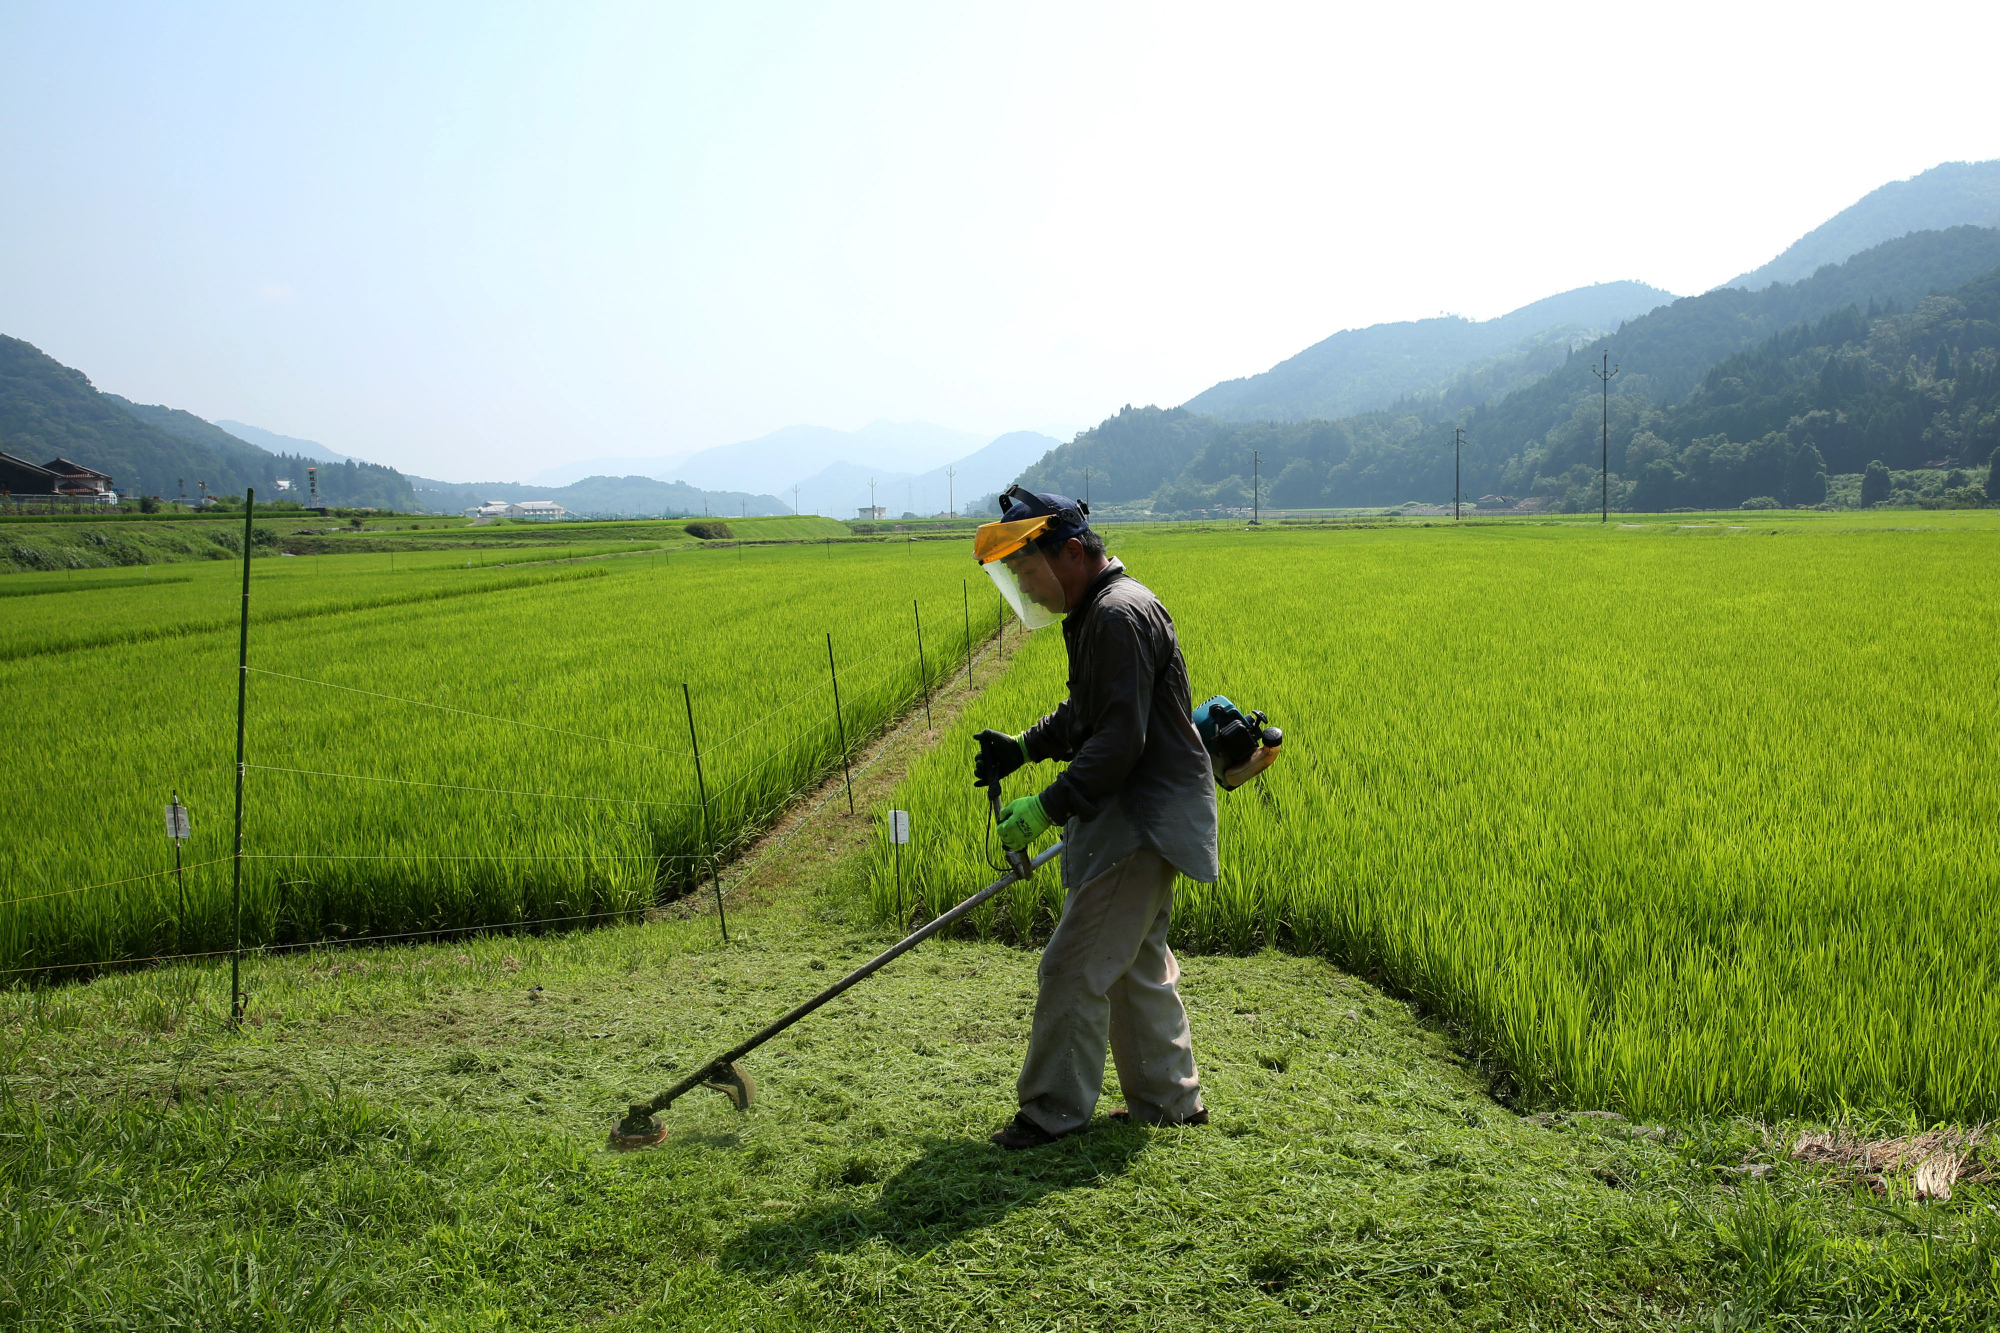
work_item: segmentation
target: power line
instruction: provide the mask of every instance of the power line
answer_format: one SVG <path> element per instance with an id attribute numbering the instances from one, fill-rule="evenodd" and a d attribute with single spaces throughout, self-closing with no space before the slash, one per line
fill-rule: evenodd
<path id="1" fill-rule="evenodd" d="M 1601 456 L 1601 470 L 1602 502 L 1601 522 L 1608 522 L 1608 387 L 1610 379 L 1619 372 L 1619 367 L 1609 365 L 1608 350 L 1603 355 L 1603 361 L 1608 370 L 1592 367 L 1591 372 L 1600 378 L 1602 387 Z"/>

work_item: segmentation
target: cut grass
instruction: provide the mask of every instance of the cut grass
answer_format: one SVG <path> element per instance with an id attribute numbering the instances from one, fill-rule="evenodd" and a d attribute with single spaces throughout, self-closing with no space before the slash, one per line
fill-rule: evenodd
<path id="1" fill-rule="evenodd" d="M 2000 1314 L 1992 1201 L 1974 1189 L 1927 1209 L 1817 1187 L 1814 1173 L 1780 1162 L 1764 1185 L 1716 1174 L 1779 1141 L 1749 1122 L 1696 1122 L 1664 1131 L 1584 1118 L 1536 1125 L 1497 1106 L 1433 1023 L 1322 961 L 1274 954 L 1186 959 L 1184 983 L 1213 1124 L 1201 1130 L 1095 1128 L 1043 1151 L 1004 1155 L 983 1140 L 1007 1116 L 1034 992 L 1034 954 L 974 940 L 930 944 L 752 1056 L 761 1099 L 747 1115 L 700 1091 L 667 1112 L 668 1143 L 634 1155 L 604 1149 L 613 1114 L 868 956 L 883 940 L 857 916 L 863 828 L 841 806 L 779 873 L 819 885 L 737 910 L 731 948 L 700 918 L 570 935 L 252 961 L 258 1027 L 223 1035 L 217 970 L 173 968 L 0 998 L 6 1097 L 0 1108 L 0 1320 L 30 1328 L 97 1322 L 271 1327 L 602 1328 L 1662 1328 L 1712 1327 L 1975 1328 Z"/>

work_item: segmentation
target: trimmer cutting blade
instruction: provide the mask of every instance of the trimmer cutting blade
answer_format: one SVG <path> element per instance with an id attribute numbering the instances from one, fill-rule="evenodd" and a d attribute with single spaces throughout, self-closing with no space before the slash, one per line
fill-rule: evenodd
<path id="1" fill-rule="evenodd" d="M 616 1150 L 626 1151 L 658 1145 L 667 1135 L 662 1119 L 653 1113 L 656 1107 L 651 1104 L 633 1104 L 625 1117 L 614 1124 L 609 1137 L 609 1146 Z M 755 1080 L 733 1062 L 719 1062 L 696 1075 L 700 1086 L 721 1092 L 738 1112 L 746 1111 L 755 1099 Z M 681 1091 L 695 1085 L 695 1079 L 682 1084 Z"/>
<path id="2" fill-rule="evenodd" d="M 823 991 L 701 1067 L 649 1102 L 631 1104 L 625 1116 L 613 1124 L 609 1134 L 609 1147 L 623 1152 L 658 1145 L 667 1133 L 659 1114 L 685 1093 L 700 1085 L 723 1093 L 738 1112 L 747 1110 L 755 1099 L 755 1081 L 734 1062 L 933 935 L 947 929 L 1008 886 L 1027 879 L 1034 870 L 1061 853 L 1060 840 L 1031 860 L 1023 853 L 1009 854 L 1015 869 L 936 918 Z"/>

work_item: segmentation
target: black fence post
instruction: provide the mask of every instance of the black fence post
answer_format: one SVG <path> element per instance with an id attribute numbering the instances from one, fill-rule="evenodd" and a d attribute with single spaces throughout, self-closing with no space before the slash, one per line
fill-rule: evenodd
<path id="1" fill-rule="evenodd" d="M 854 812 L 854 807 L 848 751 L 844 735 L 844 727 L 832 639 L 829 631 L 826 635 L 830 673 L 832 680 L 834 706 L 850 815 Z"/>
<path id="2" fill-rule="evenodd" d="M 185 885 L 182 846 L 182 841 L 176 831 L 170 830 L 170 839 L 173 843 L 175 855 L 175 874 L 179 893 L 180 909 L 177 919 L 176 940 L 175 946 L 177 950 L 185 951 L 186 923 L 188 906 Z M 170 805 L 176 809 L 184 809 L 179 802 L 177 788 L 171 790 Z"/>
<path id="3" fill-rule="evenodd" d="M 917 601 L 913 599 L 913 613 L 916 629 L 916 641 L 919 658 L 920 678 L 920 687 L 923 697 L 926 716 L 927 729 L 934 729 L 928 692 L 928 680 L 922 639 L 920 607 Z"/>
<path id="4" fill-rule="evenodd" d="M 683 681 L 683 690 L 700 800 L 703 841 L 710 860 L 719 920 L 724 944 L 729 942 L 720 875 L 719 858 L 716 854 L 714 840 L 705 788 L 705 779 L 702 768 L 699 743 L 688 684 Z"/>
<path id="5" fill-rule="evenodd" d="M 231 1026 L 240 1027 L 245 1008 L 240 982 L 240 965 L 242 953 L 241 910 L 246 757 L 247 687 L 247 654 L 251 561 L 254 542 L 254 488 L 246 488 L 241 603 L 239 627 L 239 683 L 236 735 L 235 809 L 232 895 L 234 924 L 234 944 L 231 956 Z"/>

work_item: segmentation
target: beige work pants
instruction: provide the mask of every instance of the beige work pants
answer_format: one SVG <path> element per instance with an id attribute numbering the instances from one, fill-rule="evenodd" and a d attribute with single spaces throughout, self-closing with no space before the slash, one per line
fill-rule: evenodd
<path id="1" fill-rule="evenodd" d="M 1198 1076 L 1192 1055 L 1189 1025 L 1177 988 L 1178 965 L 1167 944 L 1175 869 L 1156 853 L 1141 849 L 1070 891 L 1061 919 L 1043 954 L 1039 968 L 1039 990 L 1028 1050 L 1017 1086 L 1020 1107 L 1029 1118 L 1053 1135 L 1087 1125 L 1102 1088 L 1107 1039 L 1128 1109 L 1136 1123 L 1178 1123 L 1201 1108 Z"/>

